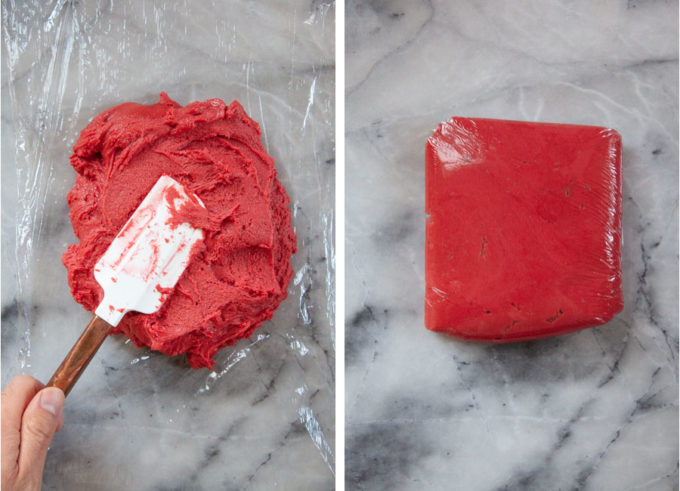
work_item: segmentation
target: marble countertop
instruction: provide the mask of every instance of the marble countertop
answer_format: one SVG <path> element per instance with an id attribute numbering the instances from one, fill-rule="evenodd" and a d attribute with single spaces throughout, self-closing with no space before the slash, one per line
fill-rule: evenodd
<path id="1" fill-rule="evenodd" d="M 346 3 L 346 190 L 347 291 L 346 296 L 346 489 L 529 490 L 677 490 L 678 472 L 678 2 L 622 0 L 485 2 L 405 1 Z M 623 284 L 626 308 L 608 325 L 542 341 L 495 346 L 462 342 L 425 330 L 423 322 L 424 268 L 424 144 L 436 125 L 454 115 L 600 125 L 616 128 L 623 136 Z"/>
<path id="2" fill-rule="evenodd" d="M 91 318 L 71 297 L 60 257 L 74 237 L 69 223 L 66 196 L 76 177 L 68 159 L 77 134 L 98 112 L 124 101 L 156 103 L 161 89 L 182 104 L 214 97 L 240 101 L 251 116 L 261 124 L 263 143 L 275 160 L 279 175 L 290 196 L 299 250 L 292 260 L 295 273 L 287 298 L 273 318 L 256 331 L 253 337 L 219 353 L 215 370 L 192 370 L 181 356 L 172 358 L 136 347 L 119 336 L 108 338 L 66 401 L 64 429 L 56 436 L 47 458 L 43 489 L 65 490 L 176 489 L 332 489 L 334 481 L 334 252 L 333 248 L 334 158 L 334 7 L 332 2 L 285 0 L 266 2 L 235 1 L 173 2 L 102 1 L 34 1 L 3 5 L 2 132 L 2 386 L 21 371 L 46 381 Z"/>

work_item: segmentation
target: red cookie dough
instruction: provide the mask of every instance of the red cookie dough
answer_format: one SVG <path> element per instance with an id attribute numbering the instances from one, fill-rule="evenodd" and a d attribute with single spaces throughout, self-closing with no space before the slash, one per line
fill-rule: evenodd
<path id="1" fill-rule="evenodd" d="M 162 93 L 158 103 L 151 105 L 126 103 L 102 112 L 83 130 L 74 147 L 71 163 L 78 175 L 68 198 L 74 232 L 80 243 L 69 246 L 63 258 L 74 299 L 90 311 L 94 312 L 104 294 L 93 276 L 94 265 L 161 175 L 171 176 L 201 199 L 209 213 L 195 216 L 205 233 L 205 240 L 194 252 L 190 263 L 159 312 L 148 315 L 129 312 L 113 332 L 125 334 L 139 346 L 148 346 L 169 355 L 185 353 L 192 368 L 213 367 L 213 356 L 222 348 L 250 335 L 263 321 L 268 320 L 286 295 L 291 275 L 290 256 L 296 251 L 296 238 L 292 228 L 287 195 L 277 178 L 274 162 L 261 145 L 259 127 L 235 100 L 228 107 L 222 100 L 214 99 L 181 106 Z"/>
<path id="2" fill-rule="evenodd" d="M 623 308 L 621 285 L 621 138 L 615 130 L 597 127 L 464 118 L 456 117 L 438 127 L 426 144 L 426 270 L 425 323 L 427 328 L 467 339 L 497 342 L 528 340 L 561 334 L 605 323 Z"/>

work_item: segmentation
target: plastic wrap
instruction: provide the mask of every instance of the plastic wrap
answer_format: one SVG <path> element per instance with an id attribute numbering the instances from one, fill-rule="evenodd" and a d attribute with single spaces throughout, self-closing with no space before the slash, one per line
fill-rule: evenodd
<path id="1" fill-rule="evenodd" d="M 426 145 L 426 210 L 428 214 L 426 244 L 426 292 L 425 319 L 427 328 L 469 339 L 498 342 L 537 339 L 606 323 L 623 308 L 621 281 L 621 139 L 616 131 L 600 127 L 462 118 L 454 118 L 439 126 Z"/>
<path id="2" fill-rule="evenodd" d="M 2 255 L 2 369 L 3 385 L 21 371 L 46 381 L 87 323 L 90 315 L 71 299 L 60 256 L 74 239 L 65 198 L 76 177 L 68 161 L 78 134 L 99 112 L 122 102 L 133 101 L 148 104 L 156 102 L 161 90 L 181 104 L 212 98 L 238 101 L 260 125 L 263 145 L 275 161 L 279 178 L 288 192 L 298 244 L 288 296 L 275 313 L 252 337 L 218 353 L 214 370 L 192 370 L 183 357 L 170 357 L 137 347 L 118 335 L 107 340 L 67 400 L 64 429 L 57 435 L 47 458 L 44 489 L 239 488 L 256 484 L 267 489 L 283 482 L 289 487 L 329 487 L 333 481 L 334 413 L 334 264 L 333 235 L 334 7 L 332 2 L 106 2 L 3 2 Z"/>

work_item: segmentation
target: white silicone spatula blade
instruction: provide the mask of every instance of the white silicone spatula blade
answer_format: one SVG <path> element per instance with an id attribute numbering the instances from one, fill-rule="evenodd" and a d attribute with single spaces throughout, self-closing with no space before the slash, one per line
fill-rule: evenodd
<path id="1" fill-rule="evenodd" d="M 189 195 L 181 185 L 168 176 L 164 176 L 159 179 L 95 266 L 95 278 L 104 291 L 104 298 L 94 313 L 115 327 L 125 313 L 132 310 L 146 314 L 156 312 L 164 301 L 164 291 L 173 288 L 186 268 L 193 246 L 203 238 L 203 232 L 187 223 L 173 223 L 173 217 L 177 209 L 192 199 L 202 205 L 197 197 Z"/>

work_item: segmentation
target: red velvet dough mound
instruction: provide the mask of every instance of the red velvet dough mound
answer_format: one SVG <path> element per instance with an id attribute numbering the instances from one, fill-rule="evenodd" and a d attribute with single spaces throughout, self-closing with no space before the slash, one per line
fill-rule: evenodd
<path id="1" fill-rule="evenodd" d="M 109 109 L 98 115 L 81 133 L 74 147 L 71 163 L 78 175 L 68 198 L 73 228 L 79 243 L 70 245 L 63 258 L 74 299 L 93 312 L 103 297 L 103 292 L 93 275 L 93 268 L 128 219 L 161 176 L 168 175 L 198 196 L 206 207 L 207 214 L 197 226 L 203 228 L 205 239 L 192 255 L 191 261 L 160 310 L 153 314 L 128 313 L 113 332 L 125 334 L 139 346 L 148 346 L 169 355 L 186 354 L 191 367 L 213 367 L 215 354 L 222 348 L 250 335 L 264 321 L 270 318 L 285 296 L 292 273 L 290 258 L 297 248 L 288 207 L 289 199 L 277 176 L 273 161 L 261 144 L 259 127 L 236 100 L 227 106 L 220 98 L 195 102 L 183 107 L 163 93 L 158 103 L 150 105 L 127 103 Z"/>

